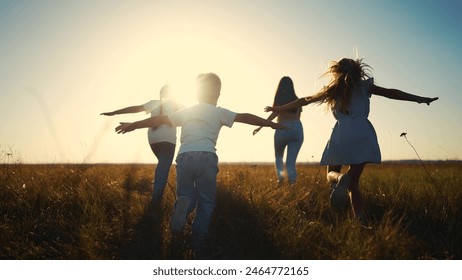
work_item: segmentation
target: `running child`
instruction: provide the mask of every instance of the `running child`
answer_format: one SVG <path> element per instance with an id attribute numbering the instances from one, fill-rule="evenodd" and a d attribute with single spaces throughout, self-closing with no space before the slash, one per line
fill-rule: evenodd
<path id="1" fill-rule="evenodd" d="M 192 225 L 191 242 L 191 249 L 199 256 L 203 255 L 204 241 L 208 233 L 209 226 L 215 205 L 216 181 L 218 171 L 218 159 L 215 146 L 220 130 L 222 126 L 232 127 L 233 123 L 237 122 L 260 126 L 267 126 L 277 130 L 285 127 L 281 124 L 272 122 L 248 113 L 238 113 L 216 106 L 221 90 L 221 80 L 215 73 L 199 74 L 196 80 L 197 86 L 197 93 L 196 98 L 199 104 L 167 115 L 158 116 L 132 123 L 121 123 L 116 129 L 116 133 L 124 133 L 145 127 L 156 127 L 163 124 L 175 126 L 181 126 L 181 144 L 176 158 L 177 168 L 177 198 L 170 222 L 171 231 L 175 234 L 182 233 L 189 213 L 196 210 L 196 215 Z"/>
<path id="2" fill-rule="evenodd" d="M 176 128 L 169 125 L 162 125 L 156 128 L 150 127 L 147 132 L 149 144 L 152 151 L 158 160 L 154 175 L 153 192 L 151 202 L 154 208 L 160 205 L 161 200 L 166 186 L 170 169 L 174 156 L 176 145 Z M 171 96 L 171 90 L 169 85 L 164 85 L 160 91 L 160 100 L 152 100 L 142 105 L 131 106 L 110 112 L 101 113 L 101 115 L 110 116 L 121 114 L 144 112 L 149 113 L 153 116 L 168 114 L 172 113 L 182 108 Z"/>
<path id="3" fill-rule="evenodd" d="M 282 186 L 285 179 L 285 175 L 287 175 L 289 186 L 293 186 L 297 180 L 296 161 L 300 150 L 304 140 L 304 136 L 303 127 L 300 119 L 302 108 L 300 107 L 282 111 L 272 112 L 267 119 L 272 120 L 277 117 L 277 121 L 290 129 L 276 129 L 274 135 L 274 142 L 275 162 L 277 178 L 277 186 Z M 297 95 L 296 95 L 292 78 L 285 76 L 280 79 L 274 98 L 273 107 L 287 104 L 298 99 Z M 287 172 L 284 171 L 284 160 L 283 162 L 284 153 L 286 149 L 286 168 Z M 254 135 L 260 131 L 262 127 L 260 127 L 254 130 L 253 135 Z"/>
<path id="4" fill-rule="evenodd" d="M 429 104 L 438 99 L 438 97 L 432 98 L 413 95 L 397 89 L 385 88 L 375 85 L 373 79 L 369 73 L 370 67 L 359 59 L 355 60 L 343 57 L 340 61 L 332 63 L 327 73 L 332 76 L 330 82 L 321 91 L 314 95 L 299 99 L 286 105 L 275 107 L 267 107 L 265 111 L 280 111 L 303 106 L 313 103 L 324 103 L 328 105 L 334 115 L 336 122 L 329 140 L 324 150 L 320 163 L 327 166 L 327 179 L 333 188 L 331 196 L 331 205 L 338 210 L 347 210 L 350 206 L 350 195 L 354 214 L 357 220 L 362 224 L 366 224 L 367 220 L 363 208 L 363 204 L 359 184 L 359 180 L 366 163 L 381 163 L 381 155 L 375 130 L 368 118 L 370 107 L 370 98 L 372 94 L 398 100 Z M 341 173 L 342 165 L 349 165 L 347 173 Z"/>

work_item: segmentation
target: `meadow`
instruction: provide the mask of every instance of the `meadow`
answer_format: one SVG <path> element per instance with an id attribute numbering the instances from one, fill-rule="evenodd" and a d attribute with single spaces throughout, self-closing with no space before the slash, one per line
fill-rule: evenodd
<path id="1" fill-rule="evenodd" d="M 340 214 L 333 211 L 329 204 L 329 189 L 325 181 L 325 168 L 315 164 L 298 164 L 299 181 L 296 186 L 276 187 L 274 166 L 270 164 L 219 164 L 217 204 L 207 241 L 207 254 L 210 259 L 341 259 L 345 260 L 380 259 L 462 259 L 462 162 L 426 163 L 433 182 L 420 164 L 388 163 L 367 166 L 360 182 L 371 228 L 361 227 L 348 213 Z M 162 206 L 156 210 L 149 207 L 155 165 L 68 164 L 37 165 L 15 164 L 2 164 L 0 170 L 0 259 L 60 260 L 65 259 L 192 259 L 187 240 L 190 233 L 190 226 L 186 227 L 184 237 L 173 237 L 167 225 L 175 198 L 175 167 L 172 168 Z"/>

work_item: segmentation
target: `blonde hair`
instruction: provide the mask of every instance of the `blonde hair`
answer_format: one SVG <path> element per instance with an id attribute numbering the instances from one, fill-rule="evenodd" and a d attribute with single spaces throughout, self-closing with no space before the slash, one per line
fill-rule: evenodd
<path id="1" fill-rule="evenodd" d="M 371 67 L 363 62 L 362 59 L 354 59 L 344 58 L 337 62 L 332 61 L 328 71 L 322 76 L 331 75 L 332 77 L 329 83 L 320 91 L 314 96 L 319 99 L 318 103 L 326 103 L 331 110 L 338 108 L 341 113 L 348 113 L 348 109 L 353 91 L 359 84 L 363 80 L 371 77 L 370 72 Z"/>

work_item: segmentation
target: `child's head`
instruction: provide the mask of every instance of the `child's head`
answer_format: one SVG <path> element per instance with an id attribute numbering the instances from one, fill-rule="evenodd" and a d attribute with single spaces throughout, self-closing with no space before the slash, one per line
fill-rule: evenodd
<path id="1" fill-rule="evenodd" d="M 167 84 L 163 86 L 160 91 L 159 95 L 161 100 L 164 99 L 168 98 L 170 94 L 170 86 Z"/>
<path id="2" fill-rule="evenodd" d="M 321 97 L 320 102 L 327 103 L 331 109 L 338 108 L 342 113 L 347 113 L 353 90 L 362 80 L 370 77 L 369 71 L 370 67 L 366 64 L 362 62 L 362 59 L 357 59 L 355 60 L 347 58 L 343 58 L 337 62 L 332 62 L 329 69 L 325 75 L 331 75 L 332 77 L 328 85 L 323 88 L 316 96 Z"/>
<path id="3" fill-rule="evenodd" d="M 207 103 L 216 104 L 217 101 L 220 95 L 221 87 L 221 83 L 220 79 L 217 74 L 211 73 L 204 73 L 206 74 L 201 74 L 196 78 L 197 88 L 197 93 L 196 97 L 199 102 L 203 102 Z"/>
<path id="4" fill-rule="evenodd" d="M 292 79 L 287 76 L 283 76 L 279 82 L 275 95 L 274 99 L 273 106 L 278 106 L 290 103 L 291 102 L 298 99 L 294 89 L 294 85 Z M 297 111 L 299 109 L 295 108 L 293 111 Z"/>
<path id="5" fill-rule="evenodd" d="M 343 58 L 337 62 L 332 62 L 328 72 L 332 75 L 334 80 L 342 80 L 347 83 L 354 83 L 359 81 L 365 77 L 369 76 L 366 72 L 369 66 L 363 63 L 361 59 L 354 60 L 347 58 Z"/>

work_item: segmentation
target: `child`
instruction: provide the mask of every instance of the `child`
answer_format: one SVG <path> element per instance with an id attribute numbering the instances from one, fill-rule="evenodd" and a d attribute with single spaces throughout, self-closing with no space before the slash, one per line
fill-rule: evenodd
<path id="1" fill-rule="evenodd" d="M 196 255 L 203 252 L 205 238 L 208 232 L 209 225 L 215 205 L 216 181 L 218 170 L 218 160 L 215 147 L 219 132 L 223 125 L 230 127 L 236 122 L 262 126 L 268 126 L 274 129 L 282 129 L 283 125 L 266 120 L 251 114 L 240 114 L 216 106 L 220 94 L 221 86 L 220 78 L 214 73 L 200 74 L 196 80 L 198 87 L 197 96 L 198 104 L 168 115 L 159 116 L 132 123 L 122 123 L 116 129 L 117 133 L 125 133 L 142 127 L 156 127 L 162 124 L 166 124 L 174 126 L 181 126 L 181 145 L 176 159 L 177 167 L 177 192 L 178 196 L 170 222 L 171 231 L 175 234 L 181 233 L 186 222 L 188 214 L 196 208 L 196 216 L 192 225 L 191 246 Z"/>
<path id="2" fill-rule="evenodd" d="M 372 94 L 394 99 L 429 104 L 438 99 L 413 95 L 399 90 L 380 87 L 374 84 L 373 80 L 367 72 L 370 67 L 362 62 L 362 58 L 355 60 L 344 58 L 337 62 L 333 62 L 326 74 L 331 74 L 332 78 L 328 85 L 315 95 L 299 99 L 289 104 L 277 107 L 267 107 L 266 111 L 280 111 L 307 105 L 313 103 L 326 103 L 332 111 L 334 116 L 337 121 L 322 156 L 321 165 L 327 165 L 327 180 L 334 188 L 331 195 L 331 204 L 336 209 L 347 209 L 350 204 L 349 193 L 351 196 L 351 200 L 355 217 L 363 225 L 367 223 L 363 210 L 363 205 L 359 185 L 359 179 L 366 163 L 381 163 L 381 156 L 375 131 L 368 119 L 370 98 Z M 348 173 L 341 173 L 342 165 L 349 165 Z"/>
<path id="3" fill-rule="evenodd" d="M 148 140 L 152 151 L 157 158 L 158 162 L 154 176 L 154 189 L 151 201 L 153 207 L 159 206 L 167 183 L 169 172 L 174 156 L 176 144 L 176 128 L 169 125 L 162 125 L 156 128 L 149 127 L 148 132 Z M 144 112 L 149 113 L 154 116 L 169 114 L 183 108 L 170 97 L 170 89 L 169 85 L 164 85 L 160 91 L 160 100 L 152 100 L 142 105 L 128 107 L 110 112 L 103 113 L 100 115 L 111 116 L 119 114 Z"/>
<path id="4" fill-rule="evenodd" d="M 276 129 L 274 137 L 275 163 L 278 181 L 278 186 L 281 186 L 284 180 L 284 165 L 283 160 L 284 152 L 287 146 L 286 166 L 289 185 L 294 185 L 297 179 L 296 164 L 296 160 L 304 139 L 303 127 L 300 121 L 300 117 L 302 109 L 300 107 L 282 111 L 274 112 L 266 119 L 273 120 L 276 116 L 278 122 L 291 129 L 284 130 Z M 286 76 L 281 78 L 274 97 L 273 107 L 283 105 L 289 103 L 298 99 L 294 89 L 293 80 L 289 77 Z M 253 135 L 259 132 L 262 127 L 260 127 L 254 130 Z"/>

